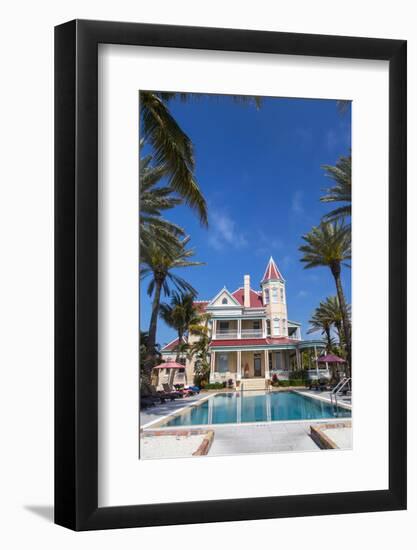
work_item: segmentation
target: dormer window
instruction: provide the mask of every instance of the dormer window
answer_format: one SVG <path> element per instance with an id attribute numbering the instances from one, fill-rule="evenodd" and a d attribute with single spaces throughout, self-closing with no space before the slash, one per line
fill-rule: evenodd
<path id="1" fill-rule="evenodd" d="M 223 298 L 222 300 L 222 304 L 224 305 L 228 304 L 228 302 L 227 298 Z"/>
<path id="2" fill-rule="evenodd" d="M 281 286 L 280 291 L 281 302 L 284 303 L 284 290 Z"/>
<path id="3" fill-rule="evenodd" d="M 267 288 L 265 291 L 265 304 L 269 304 L 269 291 Z"/>
<path id="4" fill-rule="evenodd" d="M 272 303 L 278 303 L 278 289 L 277 287 L 273 287 L 272 290 Z"/>

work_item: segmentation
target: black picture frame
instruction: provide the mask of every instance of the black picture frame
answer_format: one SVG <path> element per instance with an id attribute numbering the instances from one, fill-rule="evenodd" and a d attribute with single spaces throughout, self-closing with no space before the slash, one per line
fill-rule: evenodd
<path id="1" fill-rule="evenodd" d="M 55 27 L 55 344 L 55 523 L 76 530 L 86 530 L 258 519 L 406 509 L 406 41 L 212 28 L 204 28 L 98 21 L 75 20 Z M 112 507 L 98 507 L 98 352 L 97 347 L 98 325 L 98 66 L 98 45 L 105 43 L 279 54 L 381 60 L 389 61 L 389 342 L 396 342 L 389 349 L 389 488 L 385 490 L 254 498 Z"/>

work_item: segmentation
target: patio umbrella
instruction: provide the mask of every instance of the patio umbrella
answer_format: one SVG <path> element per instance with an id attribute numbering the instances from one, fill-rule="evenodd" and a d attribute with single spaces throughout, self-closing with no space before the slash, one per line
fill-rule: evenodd
<path id="1" fill-rule="evenodd" d="M 169 361 L 161 364 L 153 368 L 156 369 L 171 369 L 171 371 L 169 379 L 169 384 L 173 386 L 173 382 L 175 375 L 175 371 L 179 369 L 183 369 L 184 367 L 185 366 L 174 361 Z"/>
<path id="2" fill-rule="evenodd" d="M 329 355 L 324 355 L 318 358 L 318 362 L 325 363 L 327 372 L 329 372 L 329 369 L 328 364 L 330 363 L 337 364 L 346 363 L 346 360 L 343 359 L 333 354 L 327 354 Z"/>

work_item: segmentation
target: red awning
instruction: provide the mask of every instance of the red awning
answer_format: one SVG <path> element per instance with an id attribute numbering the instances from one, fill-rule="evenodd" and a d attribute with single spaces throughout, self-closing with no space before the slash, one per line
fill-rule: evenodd
<path id="1" fill-rule="evenodd" d="M 346 363 L 346 360 L 343 359 L 335 355 L 331 354 L 327 355 L 321 356 L 318 358 L 318 362 L 329 363 Z"/>
<path id="2" fill-rule="evenodd" d="M 154 367 L 156 369 L 183 369 L 184 367 L 184 365 L 178 363 L 173 361 L 168 361 L 170 362 L 163 363 L 159 365 Z"/>

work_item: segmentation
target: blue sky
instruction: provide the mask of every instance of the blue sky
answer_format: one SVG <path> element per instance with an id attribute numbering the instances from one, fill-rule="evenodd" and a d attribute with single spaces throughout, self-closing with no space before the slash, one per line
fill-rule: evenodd
<path id="1" fill-rule="evenodd" d="M 335 164 L 339 156 L 348 154 L 351 146 L 351 112 L 339 113 L 335 100 L 319 100 L 276 98 L 263 98 L 261 107 L 257 109 L 254 105 L 236 103 L 228 96 L 203 96 L 190 102 L 170 101 L 170 108 L 175 118 L 192 140 L 195 148 L 196 178 L 208 203 L 209 217 L 209 229 L 202 228 L 195 213 L 186 207 L 180 206 L 168 212 L 166 217 L 184 227 L 191 238 L 190 245 L 196 249 L 196 259 L 205 262 L 204 266 L 177 270 L 199 291 L 198 299 L 212 299 L 224 285 L 231 291 L 243 285 L 243 274 L 250 274 L 252 287 L 257 291 L 269 257 L 273 256 L 286 281 L 288 319 L 302 322 L 302 333 L 305 338 L 310 316 L 320 300 L 335 293 L 334 283 L 328 268 L 303 269 L 298 248 L 302 243 L 301 236 L 310 230 L 331 207 L 319 201 L 324 189 L 331 185 L 331 180 L 325 176 L 321 164 Z M 141 285 L 141 329 L 147 331 L 150 315 L 150 300 L 146 293 L 147 281 Z M 159 319 L 157 341 L 163 345 L 175 337 L 175 333 Z M 342 275 L 346 298 L 350 302 L 350 270 L 344 268 Z"/>

